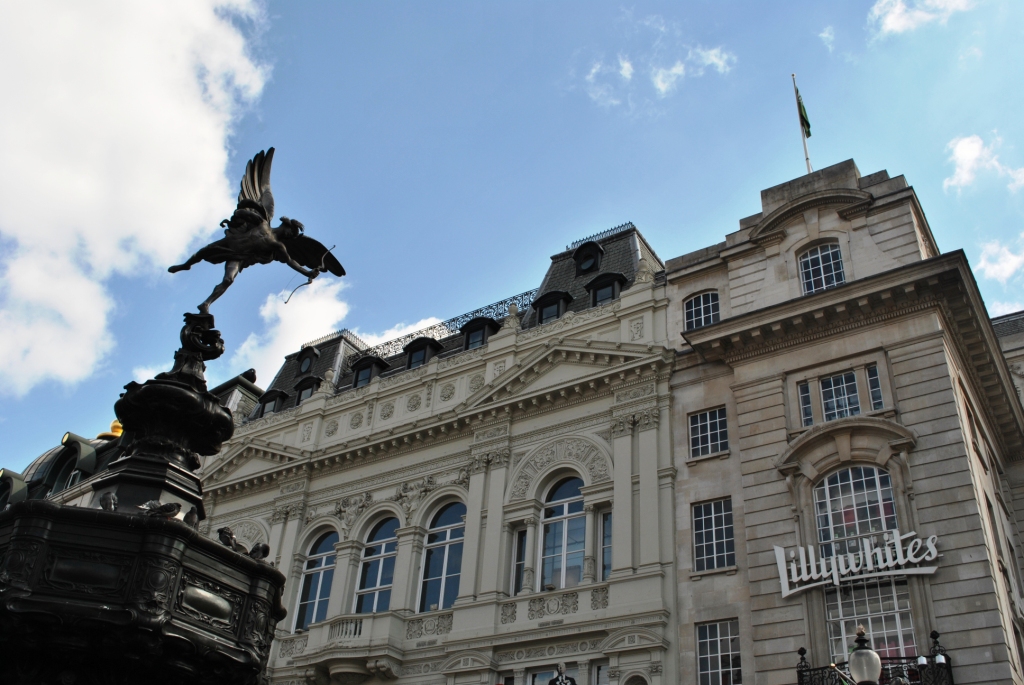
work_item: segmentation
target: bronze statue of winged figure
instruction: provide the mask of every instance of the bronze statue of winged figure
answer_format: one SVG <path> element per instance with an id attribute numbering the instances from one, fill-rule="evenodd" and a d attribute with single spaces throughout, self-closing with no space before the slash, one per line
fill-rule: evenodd
<path id="1" fill-rule="evenodd" d="M 225 229 L 225 237 L 200 249 L 182 264 L 169 267 L 171 273 L 189 269 L 200 261 L 225 265 L 224 277 L 209 296 L 198 308 L 201 314 L 208 314 L 210 305 L 224 293 L 242 270 L 257 263 L 262 264 L 278 261 L 286 264 L 309 279 L 308 284 L 321 273 L 329 272 L 336 276 L 345 276 L 345 270 L 330 250 L 316 240 L 304 235 L 304 226 L 298 221 L 282 216 L 278 227 L 271 228 L 270 223 L 274 214 L 274 201 L 270 181 L 274 147 L 266 151 L 261 151 L 247 163 L 245 173 L 241 181 L 236 209 L 230 218 L 220 222 Z"/>

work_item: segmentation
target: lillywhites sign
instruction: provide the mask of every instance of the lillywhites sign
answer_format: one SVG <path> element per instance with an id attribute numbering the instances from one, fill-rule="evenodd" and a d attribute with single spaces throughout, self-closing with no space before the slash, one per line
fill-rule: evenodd
<path id="1" fill-rule="evenodd" d="M 897 529 L 884 534 L 884 545 L 875 547 L 874 537 L 861 539 L 859 551 L 817 558 L 814 545 L 788 552 L 788 569 L 786 550 L 775 545 L 774 550 L 781 582 L 783 598 L 817 586 L 831 584 L 837 586 L 843 581 L 888 576 L 915 575 L 926 575 L 935 573 L 937 566 L 920 566 L 921 563 L 934 561 L 938 557 L 937 536 L 933 535 L 925 539 L 917 538 L 915 531 L 901 535 Z"/>

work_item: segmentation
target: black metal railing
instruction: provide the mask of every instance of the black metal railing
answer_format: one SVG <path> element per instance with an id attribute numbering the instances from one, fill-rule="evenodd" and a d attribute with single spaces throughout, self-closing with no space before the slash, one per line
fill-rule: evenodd
<path id="1" fill-rule="evenodd" d="M 465 323 L 477 317 L 487 317 L 500 321 L 507 317 L 510 304 L 515 304 L 521 313 L 527 310 L 536 297 L 537 288 L 505 299 L 425 328 L 356 352 L 346 357 L 344 368 L 350 367 L 357 358 L 372 355 L 384 359 L 401 353 L 406 344 L 419 337 L 427 337 L 440 340 L 456 334 Z"/>
<path id="2" fill-rule="evenodd" d="M 939 633 L 932 631 L 931 636 L 933 642 L 930 654 L 925 656 L 923 665 L 917 656 L 891 657 L 881 656 L 882 673 L 877 685 L 954 685 L 951 661 L 944 648 L 938 643 Z M 845 679 L 830 666 L 812 668 L 806 658 L 806 650 L 802 647 L 798 652 L 800 660 L 797 666 L 797 685 L 848 685 L 853 681 L 849 679 L 849 671 L 847 662 L 836 663 L 836 668 L 845 675 Z M 942 654 L 942 660 L 936 659 Z"/>
<path id="3" fill-rule="evenodd" d="M 622 224 L 586 237 L 572 242 L 566 247 L 566 251 L 573 250 L 586 242 L 597 241 L 628 230 L 636 228 L 633 223 L 628 221 Z"/>

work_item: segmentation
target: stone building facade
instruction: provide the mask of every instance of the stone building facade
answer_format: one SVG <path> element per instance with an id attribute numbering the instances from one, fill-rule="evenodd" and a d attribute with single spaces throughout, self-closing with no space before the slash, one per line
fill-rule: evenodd
<path id="1" fill-rule="evenodd" d="M 883 171 L 864 176 L 848 161 L 761 192 L 762 213 L 746 218 L 722 242 L 663 263 L 631 223 L 579 241 L 555 256 L 539 288 L 371 349 L 348 330 L 311 342 L 289 356 L 255 406 L 252 378 L 218 388 L 227 399 L 241 388 L 253 408 L 220 453 L 203 466 L 207 535 L 229 525 L 243 544 L 268 543 L 271 559 L 288 577 L 286 622 L 279 626 L 269 673 L 274 684 L 355 683 L 546 685 L 560 661 L 579 685 L 795 684 L 801 647 L 811 668 L 844 660 L 857 624 L 865 624 L 875 649 L 895 661 L 929 653 L 938 630 L 956 683 L 1024 683 L 1022 593 L 1024 312 L 990 320 L 962 251 L 940 254 L 913 188 Z M 63 458 L 58 448 L 30 467 L 38 492 L 89 505 L 89 479 L 55 490 L 45 474 Z"/>

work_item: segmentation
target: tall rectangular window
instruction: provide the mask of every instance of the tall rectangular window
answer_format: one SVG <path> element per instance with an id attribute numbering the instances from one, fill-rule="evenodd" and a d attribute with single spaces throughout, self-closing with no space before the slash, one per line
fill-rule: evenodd
<path id="1" fill-rule="evenodd" d="M 844 373 L 822 379 L 820 382 L 822 397 L 824 420 L 828 421 L 846 417 L 859 415 L 860 409 L 854 371 L 849 371 Z"/>
<path id="2" fill-rule="evenodd" d="M 699 685 L 740 685 L 742 681 L 738 620 L 733 620 L 701 624 L 697 626 Z"/>
<path id="3" fill-rule="evenodd" d="M 842 263 L 841 252 L 838 244 L 832 243 L 812 248 L 800 256 L 800 266 L 801 278 L 804 294 L 810 294 L 841 285 L 845 282 L 845 277 Z"/>
<path id="4" fill-rule="evenodd" d="M 691 458 L 721 452 L 728 450 L 728 442 L 726 412 L 725 407 L 690 415 L 690 422 Z"/>
<path id="5" fill-rule="evenodd" d="M 601 518 L 601 562 L 600 579 L 603 581 L 608 579 L 611 571 L 612 559 L 612 516 L 611 512 L 605 512 Z"/>
<path id="6" fill-rule="evenodd" d="M 878 410 L 884 407 L 878 369 L 876 365 L 870 365 L 866 370 L 871 400 L 872 410 Z"/>
<path id="7" fill-rule="evenodd" d="M 513 561 L 511 594 L 514 596 L 520 593 L 523 588 L 523 574 L 525 566 L 526 550 L 526 529 L 521 529 L 514 532 L 513 551 Z"/>
<path id="8" fill-rule="evenodd" d="M 719 500 L 693 505 L 694 565 L 694 572 L 735 566 L 734 536 L 731 497 Z"/>
<path id="9" fill-rule="evenodd" d="M 803 382 L 798 385 L 801 421 L 802 426 L 811 426 L 813 423 L 813 414 L 810 391 L 810 387 L 808 382 Z"/>

